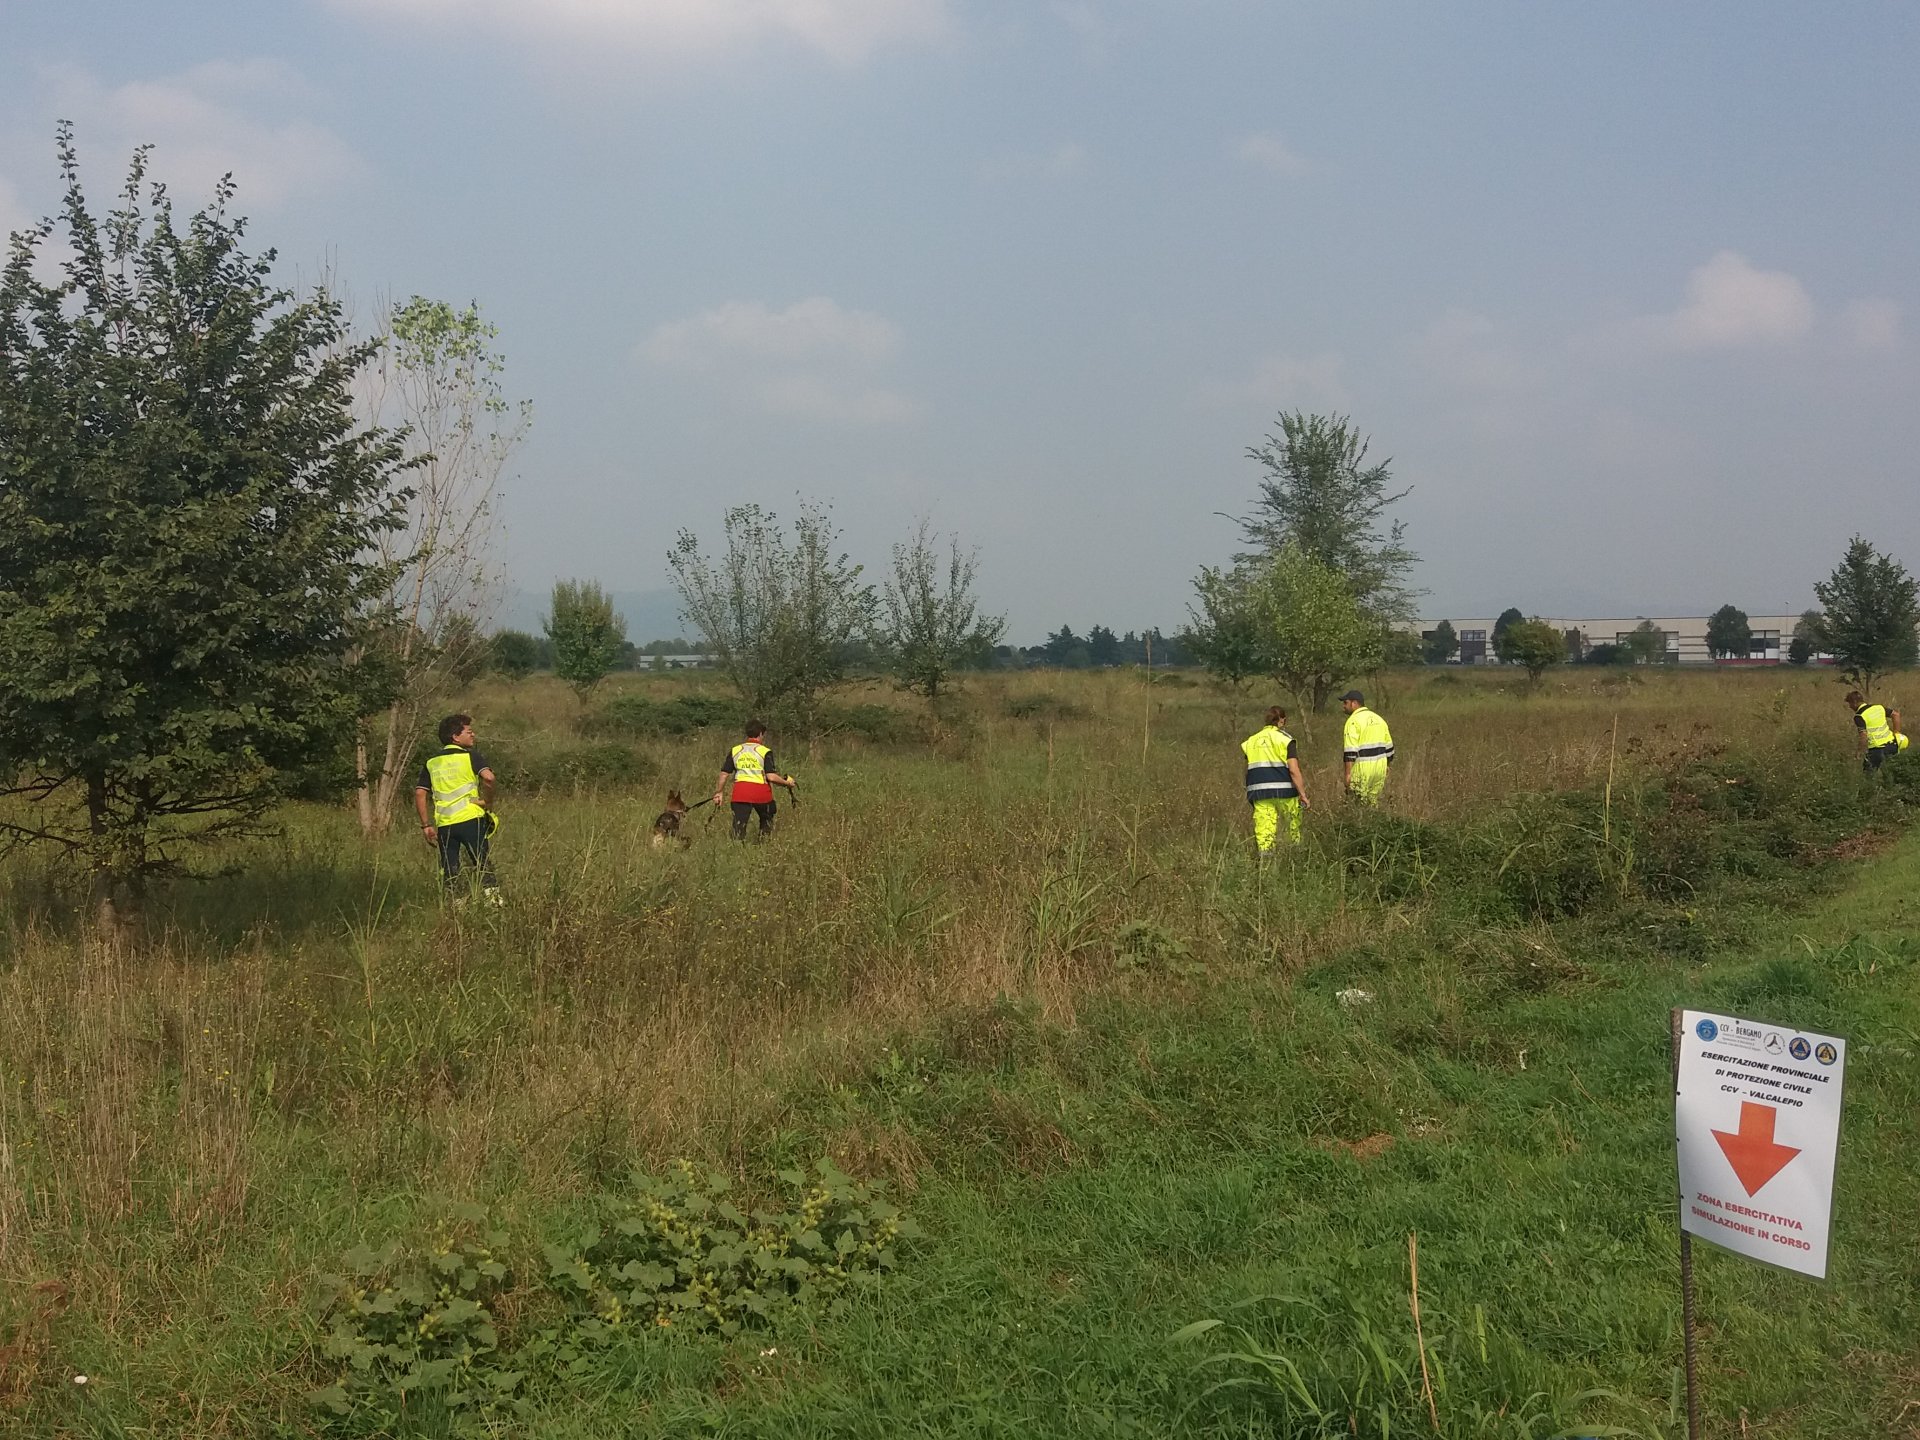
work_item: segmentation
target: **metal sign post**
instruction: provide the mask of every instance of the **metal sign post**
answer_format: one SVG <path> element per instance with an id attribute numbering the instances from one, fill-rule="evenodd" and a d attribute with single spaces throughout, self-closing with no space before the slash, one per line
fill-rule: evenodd
<path id="1" fill-rule="evenodd" d="M 1693 1235 L 1753 1259 L 1818 1278 L 1827 1274 L 1834 1178 L 1847 1044 L 1843 1039 L 1731 1016 L 1677 1009 L 1671 1015 L 1685 1358 L 1689 1440 L 1700 1436 L 1691 1245 Z"/>

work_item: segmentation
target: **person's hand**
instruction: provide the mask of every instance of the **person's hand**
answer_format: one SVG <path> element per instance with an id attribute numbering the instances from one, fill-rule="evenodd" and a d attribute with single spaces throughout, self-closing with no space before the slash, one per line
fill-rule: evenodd
<path id="1" fill-rule="evenodd" d="M 723 792 L 717 789 L 711 798 L 711 803 L 718 805 L 723 800 Z"/>
<path id="2" fill-rule="evenodd" d="M 1312 809 L 1311 802 L 1304 794 L 1299 797 L 1302 809 Z"/>
<path id="3" fill-rule="evenodd" d="M 430 844 L 437 842 L 437 828 L 429 824 L 422 827 L 423 838 Z"/>

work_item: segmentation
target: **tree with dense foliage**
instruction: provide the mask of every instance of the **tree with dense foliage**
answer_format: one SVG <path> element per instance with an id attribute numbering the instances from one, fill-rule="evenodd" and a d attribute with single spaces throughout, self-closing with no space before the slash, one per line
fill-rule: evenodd
<path id="1" fill-rule="evenodd" d="M 1388 629 L 1356 599 L 1341 573 L 1290 544 L 1265 563 L 1243 570 L 1241 580 L 1247 591 L 1242 602 L 1258 629 L 1263 670 L 1316 711 L 1323 711 L 1334 688 L 1345 680 L 1378 669 L 1384 661 Z"/>
<path id="2" fill-rule="evenodd" d="M 1094 625 L 1087 635 L 1087 645 L 1091 664 L 1098 667 L 1109 667 L 1121 664 L 1122 654 L 1119 639 L 1111 629 L 1103 625 Z"/>
<path id="3" fill-rule="evenodd" d="M 1189 610 L 1190 622 L 1182 637 L 1185 648 L 1215 677 L 1237 687 L 1250 680 L 1273 672 L 1270 638 L 1254 597 L 1255 563 L 1244 562 L 1231 568 L 1203 567 L 1195 581 L 1196 603 Z"/>
<path id="4" fill-rule="evenodd" d="M 1803 611 L 1794 627 L 1787 650 L 1788 663 L 1805 666 L 1816 654 L 1824 651 L 1824 614 L 1816 608 Z"/>
<path id="5" fill-rule="evenodd" d="M 1655 626 L 1651 620 L 1643 619 L 1620 643 L 1619 648 L 1631 664 L 1653 664 L 1665 662 L 1669 655 L 1666 633 Z"/>
<path id="6" fill-rule="evenodd" d="M 1889 670 L 1915 665 L 1920 606 L 1916 583 L 1899 561 L 1881 553 L 1857 535 L 1828 579 L 1813 586 L 1824 610 L 1820 631 L 1824 649 L 1833 656 L 1848 678 L 1870 695 L 1874 681 Z"/>
<path id="7" fill-rule="evenodd" d="M 537 668 L 540 654 L 539 641 L 532 635 L 524 631 L 510 629 L 497 632 L 489 640 L 489 662 L 492 669 L 514 683 L 523 680 Z"/>
<path id="8" fill-rule="evenodd" d="M 1424 638 L 1423 657 L 1426 663 L 1432 665 L 1444 664 L 1453 659 L 1459 652 L 1459 640 L 1456 632 L 1449 619 L 1444 619 Z"/>
<path id="9" fill-rule="evenodd" d="M 1512 626 L 1523 622 L 1526 617 L 1518 608 L 1510 607 L 1497 616 L 1490 638 L 1490 646 L 1496 659 L 1504 663 L 1510 663 L 1510 658 L 1504 650 L 1504 640 L 1507 633 Z"/>
<path id="10" fill-rule="evenodd" d="M 402 433 L 411 459 L 408 490 L 394 497 L 406 524 L 382 539 L 378 555 L 394 578 L 379 607 L 392 620 L 377 631 L 382 652 L 376 658 L 394 678 L 395 698 L 383 714 L 366 722 L 357 748 L 358 812 L 364 835 L 385 833 L 398 795 L 411 790 L 422 731 L 481 659 L 478 641 L 495 587 L 493 560 L 500 478 L 532 419 L 530 404 L 511 405 L 502 393 L 503 357 L 492 349 L 497 332 L 471 303 L 464 309 L 416 296 L 385 311 L 376 356 L 359 386 L 368 420 Z"/>
<path id="11" fill-rule="evenodd" d="M 815 724 L 820 699 L 830 688 L 844 683 L 877 619 L 880 603 L 873 587 L 861 581 L 862 569 L 839 550 L 840 534 L 823 508 L 804 502 L 787 538 L 774 515 L 756 505 L 735 506 L 724 513 L 725 549 L 710 560 L 691 531 L 681 531 L 668 558 L 685 619 L 698 635 L 704 651 L 735 686 L 746 708 L 770 719 L 782 715 L 806 728 Z"/>
<path id="12" fill-rule="evenodd" d="M 1390 461 L 1367 464 L 1368 442 L 1347 417 L 1281 413 L 1279 431 L 1245 453 L 1265 470 L 1253 514 L 1241 521 L 1244 537 L 1254 550 L 1241 560 L 1273 561 L 1289 545 L 1339 575 L 1362 612 L 1386 626 L 1411 622 L 1419 592 L 1410 587 L 1410 574 L 1418 558 L 1405 543 L 1403 521 L 1386 522 L 1386 512 L 1410 490 L 1391 491 Z"/>
<path id="13" fill-rule="evenodd" d="M 351 386 L 374 349 L 350 342 L 339 305 L 324 292 L 301 299 L 271 283 L 272 252 L 248 256 L 229 178 L 182 227 L 162 187 L 146 185 L 147 148 L 136 151 L 118 209 L 101 221 L 88 209 L 69 126 L 60 127 L 57 150 L 66 187 L 56 248 L 53 220 L 15 235 L 0 280 L 0 725 L 0 792 L 32 803 L 5 811 L 0 838 L 62 849 L 85 865 L 101 930 L 123 935 L 154 873 L 179 863 L 185 846 L 263 831 L 269 811 L 315 766 L 336 756 L 342 785 L 358 719 L 385 699 L 359 662 L 392 575 L 377 560 L 379 541 L 400 522 L 394 505 L 406 459 L 397 437 L 356 423 Z"/>
<path id="14" fill-rule="evenodd" d="M 1547 668 L 1566 662 L 1567 656 L 1567 640 L 1562 631 L 1536 616 L 1510 625 L 1503 635 L 1503 660 L 1522 666 L 1527 670 L 1530 682 L 1537 683 Z"/>
<path id="15" fill-rule="evenodd" d="M 1005 630 L 1004 617 L 981 615 L 973 591 L 978 553 L 962 553 L 957 538 L 951 538 L 944 565 L 923 519 L 912 538 L 893 547 L 892 575 L 882 585 L 883 628 L 880 639 L 891 673 L 902 688 L 934 700 L 955 670 L 983 665 Z"/>
<path id="16" fill-rule="evenodd" d="M 625 619 L 616 613 L 610 595 L 595 581 L 558 581 L 553 588 L 548 616 L 543 617 L 543 628 L 553 648 L 555 673 L 570 684 L 583 700 L 601 680 L 621 664 L 625 639 Z"/>
<path id="17" fill-rule="evenodd" d="M 1706 632 L 1706 641 L 1710 654 L 1716 658 L 1748 658 L 1752 651 L 1752 633 L 1747 614 L 1730 603 L 1719 608 L 1709 617 Z"/>

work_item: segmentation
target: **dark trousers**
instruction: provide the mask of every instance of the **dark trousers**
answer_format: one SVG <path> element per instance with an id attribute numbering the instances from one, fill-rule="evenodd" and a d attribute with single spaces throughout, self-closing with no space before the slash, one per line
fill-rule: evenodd
<path id="1" fill-rule="evenodd" d="M 497 889 L 497 880 L 489 858 L 486 830 L 487 817 L 481 816 L 463 822 L 438 827 L 438 849 L 444 884 L 450 890 L 459 888 L 463 851 L 469 858 L 472 868 L 479 872 L 481 885 L 488 890 Z"/>
<path id="2" fill-rule="evenodd" d="M 1877 771 L 1883 763 L 1894 758 L 1898 753 L 1898 744 L 1897 741 L 1868 749 L 1863 758 L 1863 769 L 1870 774 Z"/>
<path id="3" fill-rule="evenodd" d="M 773 832 L 777 807 L 774 801 L 762 802 L 731 801 L 731 831 L 733 839 L 744 840 L 747 835 L 748 819 L 750 815 L 757 815 L 759 820 L 758 838 L 767 838 Z"/>

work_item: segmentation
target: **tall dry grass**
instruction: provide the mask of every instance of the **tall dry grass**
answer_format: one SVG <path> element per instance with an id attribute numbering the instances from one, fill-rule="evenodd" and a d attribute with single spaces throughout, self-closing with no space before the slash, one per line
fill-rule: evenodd
<path id="1" fill-rule="evenodd" d="M 711 734 L 633 742 L 632 779 L 530 795 L 506 767 L 498 857 L 509 903 L 499 911 L 445 905 L 427 851 L 407 828 L 367 845 L 344 810 L 296 808 L 282 844 L 224 857 L 239 868 L 158 895 L 139 949 L 103 949 L 79 925 L 60 876 L 20 857 L 7 862 L 0 954 L 0 1346 L 19 1377 L 49 1351 L 33 1339 L 61 1324 L 44 1284 L 84 1303 L 90 1325 L 137 1348 L 180 1334 L 267 1333 L 306 1265 L 431 1200 L 477 1200 L 514 1213 L 560 1209 L 629 1166 L 692 1153 L 735 1166 L 830 1112 L 837 1088 L 862 1085 L 894 1036 L 935 1032 L 964 1047 L 991 1031 L 996 1008 L 1016 1003 L 1064 1025 L 1097 987 L 1180 985 L 1178 962 L 1294 970 L 1395 920 L 1350 891 L 1345 869 L 1316 862 L 1251 864 L 1238 747 L 1270 697 L 1224 694 L 1192 677 L 1109 672 L 980 677 L 905 748 L 842 735 L 774 746 L 803 789 L 773 845 L 732 846 L 710 808 L 691 819 L 687 848 L 651 846 L 649 826 L 667 786 L 707 794 L 727 737 Z M 1460 822 L 1516 793 L 1622 781 L 1648 754 L 1719 742 L 1775 743 L 1801 729 L 1845 731 L 1839 688 L 1821 673 L 1570 672 L 1534 687 L 1508 676 L 1417 671 L 1385 677 L 1375 689 L 1399 744 L 1387 809 L 1422 821 Z M 472 695 L 482 742 L 528 758 L 579 742 L 586 715 L 569 691 L 538 679 Z M 1296 717 L 1317 829 L 1339 809 L 1339 715 Z M 912 1182 L 912 1142 L 869 1124 L 833 1136 L 838 1151 Z M 919 703 L 875 687 L 853 699 L 918 714 Z M 637 677 L 626 687 L 668 696 L 687 679 Z M 796 1095 L 819 1099 L 804 1125 L 790 1111 Z"/>

